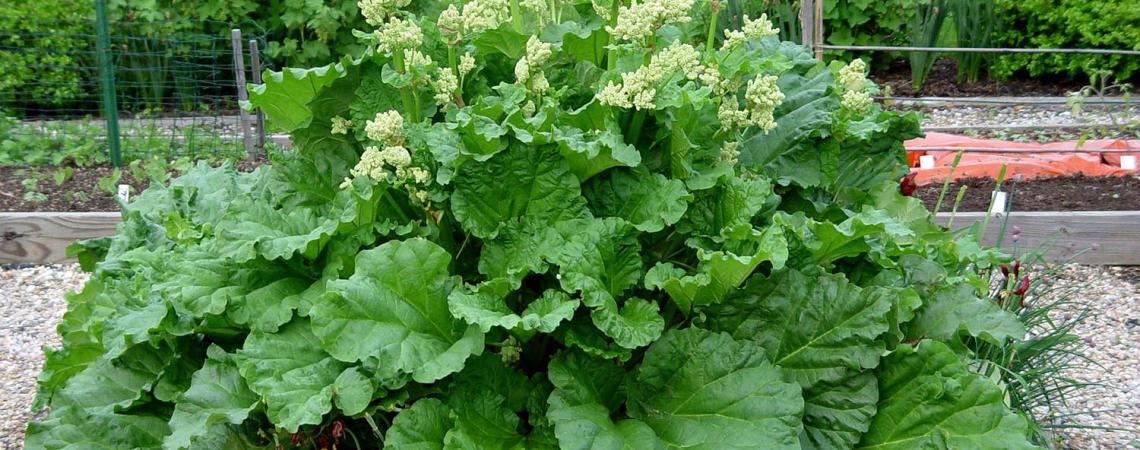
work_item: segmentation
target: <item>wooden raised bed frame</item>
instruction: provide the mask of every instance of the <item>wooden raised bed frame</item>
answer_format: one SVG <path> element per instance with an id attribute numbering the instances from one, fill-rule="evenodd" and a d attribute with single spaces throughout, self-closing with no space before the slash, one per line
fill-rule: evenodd
<path id="1" fill-rule="evenodd" d="M 1048 257 L 1053 261 L 1097 265 L 1140 265 L 1140 211 L 1094 211 L 1090 212 L 1016 212 L 1011 215 L 1008 225 L 1011 229 L 1015 225 L 1021 229 L 1019 243 L 1012 243 L 1007 234 L 1004 245 L 1008 251 L 1013 251 L 1013 244 L 1023 249 L 1031 249 L 1043 244 L 1050 246 Z M 70 262 L 65 252 L 67 245 L 76 240 L 112 235 L 121 216 L 116 212 L 96 212 L 74 213 L 60 212 L 26 213 L 0 213 L 0 264 L 50 264 Z M 954 221 L 955 228 L 966 226 L 984 218 L 984 212 L 958 213 Z M 1001 224 L 1001 218 L 994 216 L 990 222 L 984 242 L 993 243 Z M 949 215 L 944 213 L 937 216 L 936 221 L 945 225 Z"/>

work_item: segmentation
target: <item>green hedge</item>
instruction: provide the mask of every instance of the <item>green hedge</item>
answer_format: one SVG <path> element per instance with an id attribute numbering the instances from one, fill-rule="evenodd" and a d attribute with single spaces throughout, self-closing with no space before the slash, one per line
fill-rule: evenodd
<path id="1" fill-rule="evenodd" d="M 56 104 L 73 98 L 78 95 L 84 82 L 82 73 L 73 69 L 78 65 L 77 58 L 88 46 L 87 40 L 78 35 L 91 32 L 87 15 L 92 15 L 91 2 L 76 0 L 51 0 L 49 6 L 37 1 L 15 0 L 0 15 L 0 77 L 0 99 L 48 104 Z"/>
<path id="2" fill-rule="evenodd" d="M 1140 1 L 1132 0 L 998 0 L 998 13 L 1006 22 L 995 38 L 994 45 L 1001 47 L 1044 48 L 1091 48 L 1140 50 Z M 1112 55 L 1042 54 L 1013 54 L 996 57 L 989 70 L 992 77 L 1007 78 L 1021 70 L 1032 76 L 1049 75 L 1063 75 L 1069 77 L 1082 77 L 1100 69 L 1112 70 L 1119 79 L 1134 78 L 1140 71 L 1140 57 Z"/>

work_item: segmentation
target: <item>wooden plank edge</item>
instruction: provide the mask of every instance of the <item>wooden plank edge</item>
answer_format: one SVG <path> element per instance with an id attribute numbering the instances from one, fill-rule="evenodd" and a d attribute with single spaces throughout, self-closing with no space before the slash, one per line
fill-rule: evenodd
<path id="1" fill-rule="evenodd" d="M 75 259 L 66 257 L 66 249 L 73 241 L 113 235 L 121 218 L 120 212 L 0 212 L 0 264 L 51 264 L 73 262 Z"/>
<path id="2" fill-rule="evenodd" d="M 1002 245 L 1004 251 L 1018 255 L 1040 250 L 1048 261 L 1059 263 L 1065 262 L 1092 265 L 1140 265 L 1140 211 L 1036 211 L 1032 212 L 1016 212 L 1009 214 Z M 953 229 L 959 230 L 985 220 L 986 212 L 967 212 L 955 214 Z M 1007 215 L 992 215 L 983 239 L 983 244 L 994 245 Z M 952 214 L 940 213 L 935 218 L 935 222 L 945 226 Z"/>

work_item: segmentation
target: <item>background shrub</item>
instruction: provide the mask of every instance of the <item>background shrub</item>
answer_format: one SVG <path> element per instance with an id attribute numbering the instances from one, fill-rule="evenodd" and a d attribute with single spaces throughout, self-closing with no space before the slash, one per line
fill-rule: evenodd
<path id="1" fill-rule="evenodd" d="M 1047 48 L 1091 48 L 1140 50 L 1140 2 L 1133 0 L 997 0 L 998 15 L 1004 18 L 1005 24 L 995 37 L 994 44 L 999 47 Z M 1085 77 L 1100 69 L 1112 70 L 1120 79 L 1132 78 L 1140 67 L 1140 59 L 1134 56 L 1059 54 L 1011 54 L 998 56 L 989 69 L 992 77 L 1007 78 L 1022 70 L 1030 76 L 1059 75 L 1070 77 Z"/>

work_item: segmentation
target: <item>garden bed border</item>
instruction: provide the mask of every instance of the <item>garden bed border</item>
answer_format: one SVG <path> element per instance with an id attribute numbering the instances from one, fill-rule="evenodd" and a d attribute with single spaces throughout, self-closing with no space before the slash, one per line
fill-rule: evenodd
<path id="1" fill-rule="evenodd" d="M 1003 248 L 1013 253 L 1021 253 L 1041 245 L 1052 246 L 1047 254 L 1051 261 L 1098 265 L 1140 265 L 1140 211 L 1046 211 L 1042 212 L 1014 212 L 1009 218 Z M 53 264 L 74 261 L 66 255 L 66 247 L 75 240 L 113 235 L 122 216 L 117 212 L 0 212 L 0 264 Z M 958 212 L 953 221 L 954 228 L 962 228 L 984 219 L 985 212 Z M 1002 226 L 1003 216 L 996 215 L 991 218 L 984 242 L 992 244 Z M 934 220 L 940 224 L 946 224 L 951 214 L 941 212 Z M 1020 228 L 1018 242 L 1014 243 L 1011 238 L 1013 226 Z"/>

